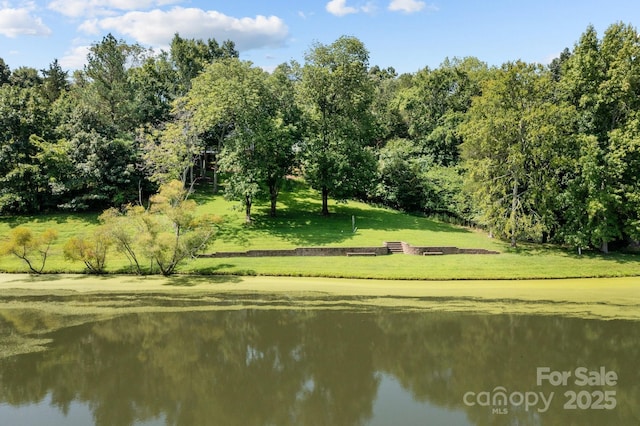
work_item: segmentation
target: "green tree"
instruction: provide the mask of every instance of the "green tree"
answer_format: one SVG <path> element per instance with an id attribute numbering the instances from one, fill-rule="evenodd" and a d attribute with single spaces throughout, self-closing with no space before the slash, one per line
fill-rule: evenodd
<path id="1" fill-rule="evenodd" d="M 420 149 L 420 155 L 429 156 L 435 164 L 447 166 L 458 164 L 459 148 L 462 141 L 457 131 L 458 125 L 464 120 L 464 114 L 470 106 L 472 98 L 480 94 L 480 87 L 488 72 L 487 66 L 476 58 L 445 60 L 440 67 L 434 70 L 427 68 L 420 71 L 413 77 L 411 85 L 399 91 L 396 102 L 407 126 L 409 136 Z"/>
<path id="2" fill-rule="evenodd" d="M 270 214 L 273 218 L 276 214 L 276 207 L 278 195 L 287 176 L 297 164 L 294 148 L 295 144 L 301 140 L 304 128 L 304 123 L 302 117 L 302 112 L 295 100 L 295 82 L 298 72 L 298 64 L 280 64 L 270 75 L 267 79 L 268 93 L 272 106 L 266 125 L 266 132 L 264 142 L 261 148 L 263 155 L 261 168 L 265 171 L 263 181 L 268 189 L 270 204 Z"/>
<path id="3" fill-rule="evenodd" d="M 634 207 L 636 195 L 630 190 L 636 183 L 633 173 L 635 169 L 635 141 L 638 137 L 636 121 L 640 103 L 640 82 L 637 77 L 640 73 L 640 44 L 637 31 L 630 25 L 617 23 L 607 29 L 602 40 L 598 39 L 595 29 L 591 26 L 583 33 L 570 56 L 563 62 L 562 77 L 559 84 L 565 98 L 575 106 L 579 117 L 580 145 L 576 148 L 575 173 L 568 185 L 565 206 L 568 219 L 563 233 L 565 240 L 580 247 L 595 246 L 607 253 L 610 242 L 627 238 L 637 238 L 634 223 L 638 223 L 639 213 Z"/>
<path id="4" fill-rule="evenodd" d="M 11 75 L 11 71 L 9 66 L 6 63 L 3 58 L 0 58 L 0 87 L 1 85 L 9 83 L 9 79 Z"/>
<path id="5" fill-rule="evenodd" d="M 23 88 L 36 87 L 40 86 L 42 83 L 42 79 L 35 68 L 22 66 L 14 70 L 9 78 L 9 84 Z"/>
<path id="6" fill-rule="evenodd" d="M 113 138 L 124 132 L 131 131 L 137 127 L 135 108 L 135 95 L 129 75 L 130 69 L 139 65 L 143 60 L 146 51 L 139 45 L 131 45 L 108 34 L 102 41 L 91 46 L 84 72 L 90 83 L 82 92 L 85 97 L 83 102 L 89 102 L 88 106 L 94 108 L 104 122 L 109 127 L 113 128 L 114 133 L 105 135 Z"/>
<path id="7" fill-rule="evenodd" d="M 293 147 L 296 131 L 295 122 L 299 115 L 294 103 L 293 84 L 290 78 L 291 70 L 286 66 L 279 67 L 271 76 L 259 68 L 237 59 L 224 59 L 214 63 L 193 81 L 193 86 L 187 98 L 186 108 L 191 111 L 198 133 L 213 133 L 222 129 L 228 129 L 220 155 L 219 169 L 228 174 L 226 192 L 228 197 L 240 201 L 245 209 L 247 223 L 251 221 L 251 208 L 254 200 L 268 193 L 271 201 L 271 213 L 275 214 L 277 196 L 283 180 L 292 167 L 294 156 Z"/>
<path id="8" fill-rule="evenodd" d="M 61 207 L 72 210 L 96 209 L 111 205 L 122 205 L 138 198 L 138 192 L 135 184 L 141 179 L 140 172 L 136 166 L 138 162 L 138 157 L 135 141 L 127 137 L 110 139 L 94 131 L 77 133 L 69 140 L 70 148 L 70 157 L 74 170 L 68 185 L 72 199 Z"/>
<path id="9" fill-rule="evenodd" d="M 158 184 L 165 184 L 172 180 L 179 180 L 186 186 L 192 186 L 195 182 L 193 168 L 198 158 L 205 149 L 202 141 L 190 120 L 190 114 L 183 110 L 174 111 L 175 119 L 164 124 L 158 129 L 145 136 L 145 140 L 141 148 L 145 167 L 150 180 Z"/>
<path id="10" fill-rule="evenodd" d="M 105 272 L 107 252 L 113 241 L 111 239 L 109 235 L 103 227 L 97 227 L 89 237 L 78 236 L 70 238 L 65 244 L 63 250 L 65 258 L 69 260 L 78 261 L 82 261 L 85 265 L 90 273 L 95 274 L 101 274 Z"/>
<path id="11" fill-rule="evenodd" d="M 56 58 L 49 66 L 49 68 L 41 70 L 43 77 L 43 81 L 42 90 L 46 98 L 52 103 L 59 98 L 61 94 L 69 90 L 70 86 L 68 79 L 68 72 L 63 70 Z"/>
<path id="12" fill-rule="evenodd" d="M 158 55 L 146 57 L 142 65 L 129 70 L 129 79 L 134 95 L 133 102 L 135 109 L 136 121 L 144 126 L 157 126 L 163 122 L 169 121 L 173 101 L 180 95 L 180 89 L 178 81 L 178 74 L 166 52 L 162 52 Z"/>
<path id="13" fill-rule="evenodd" d="M 473 222 L 474 215 L 477 213 L 471 200 L 468 193 L 464 189 L 464 169 L 460 166 L 443 166 L 426 161 L 422 168 L 422 173 L 420 177 L 423 182 L 425 203 L 423 208 L 427 214 L 437 216 L 447 220 L 453 219 L 459 223 L 469 224 Z"/>
<path id="14" fill-rule="evenodd" d="M 31 135 L 49 136 L 52 131 L 45 103 L 38 89 L 34 87 L 23 88 L 18 86 L 5 84 L 0 87 L 0 212 L 21 212 L 38 211 L 41 206 L 41 188 L 34 186 L 40 179 L 41 171 L 34 157 L 37 152 L 37 147 L 32 143 Z"/>
<path id="15" fill-rule="evenodd" d="M 571 107 L 556 101 L 550 75 L 539 66 L 517 62 L 506 64 L 494 72 L 492 77 L 483 88 L 482 96 L 476 98 L 468 112 L 466 122 L 459 127 L 464 139 L 463 154 L 468 175 L 469 188 L 483 216 L 481 220 L 495 233 L 509 238 L 512 246 L 516 246 L 519 238 L 542 240 L 542 234 L 549 231 L 549 221 L 553 214 L 554 199 L 558 196 L 558 179 L 563 176 L 559 173 L 562 157 L 557 155 L 566 144 L 570 143 L 574 113 Z"/>
<path id="16" fill-rule="evenodd" d="M 137 205 L 128 205 L 123 212 L 114 208 L 110 208 L 104 211 L 99 217 L 104 232 L 115 246 L 115 250 L 125 255 L 129 261 L 131 266 L 135 271 L 139 275 L 143 274 L 142 257 L 138 234 L 146 229 L 142 225 L 142 216 L 145 212 L 144 207 Z"/>
<path id="17" fill-rule="evenodd" d="M 232 41 L 228 40 L 221 45 L 214 39 L 210 39 L 206 41 L 198 39 L 184 39 L 177 32 L 171 42 L 170 51 L 170 55 L 173 62 L 181 89 L 181 95 L 187 94 L 191 87 L 191 81 L 196 77 L 204 70 L 206 66 L 220 59 L 238 58 L 239 54 Z"/>
<path id="18" fill-rule="evenodd" d="M 416 158 L 415 147 L 408 140 L 400 139 L 390 141 L 379 151 L 378 182 L 374 192 L 374 199 L 394 208 L 412 212 L 422 211 L 425 201 L 425 190 L 420 175 L 420 168 L 416 161 L 412 161 Z"/>
<path id="19" fill-rule="evenodd" d="M 51 247 L 58 237 L 57 231 L 51 229 L 47 229 L 39 235 L 34 235 L 29 228 L 22 226 L 18 226 L 10 232 L 8 240 L 4 241 L 0 247 L 0 255 L 12 254 L 25 262 L 32 273 L 40 274 L 44 269 Z"/>
<path id="20" fill-rule="evenodd" d="M 213 151 L 215 156 L 213 170 L 213 193 L 218 191 L 219 156 L 223 148 L 225 140 L 236 130 L 236 126 L 249 117 L 242 108 L 245 101 L 247 105 L 254 105 L 256 101 L 254 92 L 248 99 L 242 98 L 241 93 L 249 93 L 255 90 L 255 84 L 242 87 L 242 79 L 246 77 L 251 81 L 260 70 L 247 71 L 253 68 L 248 62 L 242 62 L 235 58 L 228 58 L 213 63 L 208 66 L 206 71 L 193 80 L 193 86 L 186 96 L 175 101 L 174 112 L 177 127 L 182 129 L 182 140 L 190 145 L 196 140 L 204 159 L 207 151 Z M 240 91 L 236 93 L 225 84 L 228 77 L 232 86 Z M 181 136 L 174 133 L 174 139 Z"/>
<path id="21" fill-rule="evenodd" d="M 188 193 L 180 181 L 172 181 L 161 186 L 159 192 L 150 198 L 150 206 L 147 213 L 143 218 L 145 231 L 140 238 L 147 256 L 157 265 L 161 273 L 166 276 L 173 274 L 177 266 L 185 260 L 194 257 L 197 253 L 205 248 L 215 233 L 216 229 L 216 223 L 220 219 L 210 216 L 195 216 L 196 204 L 193 200 L 187 200 Z"/>
<path id="22" fill-rule="evenodd" d="M 68 141 L 63 139 L 54 142 L 50 142 L 36 135 L 31 135 L 30 142 L 36 151 L 32 157 L 34 164 L 38 171 L 37 175 L 32 176 L 30 180 L 26 182 L 27 190 L 38 197 L 38 204 L 40 209 L 45 210 L 54 209 L 69 201 L 68 196 L 73 188 L 75 176 L 75 166 L 72 162 L 72 146 Z"/>
<path id="23" fill-rule="evenodd" d="M 105 238 L 116 245 L 117 250 L 126 255 L 138 273 L 143 273 L 142 258 L 146 258 L 150 263 L 150 273 L 157 266 L 163 275 L 172 275 L 179 264 L 187 259 L 192 258 L 208 244 L 215 234 L 220 218 L 210 215 L 196 216 L 196 202 L 187 198 L 189 194 L 180 181 L 174 180 L 160 186 L 159 192 L 151 197 L 149 208 L 145 209 L 141 206 L 128 206 L 123 212 L 108 208 L 100 217 Z"/>
<path id="24" fill-rule="evenodd" d="M 380 145 L 387 141 L 397 138 L 409 138 L 407 125 L 401 113 L 397 99 L 399 94 L 403 88 L 403 80 L 398 77 L 397 73 L 393 67 L 382 69 L 378 66 L 373 66 L 369 71 L 369 75 L 375 87 L 374 94 L 374 99 L 372 103 L 372 109 L 376 124 L 376 142 Z"/>
<path id="25" fill-rule="evenodd" d="M 305 113 L 308 126 L 303 148 L 304 168 L 305 176 L 311 186 L 321 192 L 322 200 L 322 215 L 329 215 L 328 200 L 329 196 L 340 199 L 366 194 L 375 180 L 375 157 L 367 147 L 375 137 L 373 116 L 371 108 L 374 91 L 373 81 L 368 75 L 368 66 L 369 54 L 362 42 L 356 38 L 343 36 L 330 45 L 315 44 L 305 57 L 299 94 L 301 105 Z"/>

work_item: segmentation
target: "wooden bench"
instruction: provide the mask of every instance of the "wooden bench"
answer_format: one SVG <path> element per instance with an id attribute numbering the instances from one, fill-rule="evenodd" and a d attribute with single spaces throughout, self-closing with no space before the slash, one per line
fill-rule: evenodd
<path id="1" fill-rule="evenodd" d="M 425 251 L 424 253 L 423 251 L 423 256 L 436 255 L 441 255 L 445 254 L 441 251 Z"/>
<path id="2" fill-rule="evenodd" d="M 374 256 L 378 255 L 374 252 L 348 252 L 345 254 L 349 257 L 354 256 Z"/>

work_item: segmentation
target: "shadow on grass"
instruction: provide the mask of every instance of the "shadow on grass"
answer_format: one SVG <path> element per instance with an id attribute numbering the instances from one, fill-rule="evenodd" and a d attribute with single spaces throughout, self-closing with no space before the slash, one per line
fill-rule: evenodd
<path id="1" fill-rule="evenodd" d="M 625 252 L 613 252 L 605 253 L 595 250 L 583 250 L 581 255 L 574 250 L 566 250 L 564 254 L 573 259 L 585 259 L 594 260 L 594 259 L 622 264 L 635 263 L 640 267 L 640 254 Z"/>
<path id="2" fill-rule="evenodd" d="M 554 255 L 561 255 L 569 253 L 566 249 L 548 244 L 539 244 L 523 242 L 518 243 L 517 247 L 510 246 L 509 242 L 505 240 L 498 240 L 504 242 L 504 253 L 513 254 L 521 256 L 533 256 L 553 254 Z"/>
<path id="3" fill-rule="evenodd" d="M 343 203 L 331 203 L 329 216 L 321 216 L 321 198 L 318 192 L 312 189 L 303 181 L 296 179 L 287 179 L 278 198 L 276 217 L 271 217 L 268 201 L 256 201 L 252 210 L 253 222 L 249 225 L 242 224 L 241 219 L 228 217 L 214 239 L 226 243 L 233 243 L 243 247 L 250 247 L 254 241 L 266 237 L 273 237 L 294 246 L 321 246 L 347 242 L 354 238 L 352 217 L 355 217 L 355 226 L 360 230 L 383 231 L 388 232 L 414 230 L 444 233 L 471 233 L 467 229 L 430 219 L 417 215 L 411 215 L 388 209 L 363 205 L 355 202 Z M 223 196 L 223 181 L 220 190 L 215 196 L 211 191 L 210 181 L 196 184 L 197 191 L 191 196 L 197 203 L 202 204 L 215 202 Z M 215 241 L 211 248 L 215 250 Z"/>
<path id="4" fill-rule="evenodd" d="M 10 228 L 14 228 L 18 226 L 25 225 L 31 226 L 36 225 L 49 223 L 59 225 L 69 224 L 75 226 L 80 222 L 81 224 L 92 225 L 98 225 L 99 223 L 98 219 L 99 213 L 47 213 L 47 214 L 16 216 L 4 216 L 0 217 L 0 222 L 6 223 Z"/>
<path id="5" fill-rule="evenodd" d="M 242 246 L 249 246 L 251 242 L 250 239 L 249 234 L 243 225 L 237 226 L 225 226 L 224 221 L 222 225 L 216 232 L 212 246 L 215 248 L 215 240 L 228 241 L 233 242 Z M 222 220 L 225 221 L 224 215 Z"/>
<path id="6" fill-rule="evenodd" d="M 541 256 L 546 255 L 563 256 L 575 260 L 600 260 L 608 262 L 613 262 L 621 264 L 636 263 L 640 264 L 640 253 L 636 253 L 620 251 L 604 253 L 596 249 L 583 249 L 581 254 L 577 253 L 577 249 L 563 246 L 557 246 L 550 244 L 521 243 L 518 247 L 514 248 L 505 243 L 504 252 L 521 256 Z"/>
<path id="7" fill-rule="evenodd" d="M 396 231 L 417 230 L 435 232 L 460 233 L 469 233 L 469 230 L 429 219 L 422 216 L 411 215 L 387 209 L 367 206 L 363 208 L 353 203 L 339 203 L 330 207 L 330 216 L 321 216 L 321 204 L 314 191 L 307 189 L 299 189 L 294 192 L 282 194 L 279 198 L 279 206 L 275 217 L 270 217 L 268 207 L 262 206 L 255 208 L 256 214 L 253 226 L 254 231 L 266 233 L 298 246 L 321 245 L 344 242 L 354 238 L 352 218 L 355 218 L 355 225 L 357 229 L 392 232 Z"/>
<path id="8" fill-rule="evenodd" d="M 258 217 L 254 224 L 254 230 L 272 235 L 296 245 L 320 245 L 343 242 L 354 238 L 353 225 L 352 219 L 355 218 L 356 228 L 363 230 L 384 231 L 388 232 L 414 230 L 455 233 L 467 233 L 471 231 L 419 217 L 406 216 L 399 218 L 400 214 L 381 210 L 372 211 L 362 210 L 356 207 L 338 206 L 333 213 L 326 217 L 314 212 L 306 210 L 296 210 L 284 209 L 280 211 L 276 217 Z"/>

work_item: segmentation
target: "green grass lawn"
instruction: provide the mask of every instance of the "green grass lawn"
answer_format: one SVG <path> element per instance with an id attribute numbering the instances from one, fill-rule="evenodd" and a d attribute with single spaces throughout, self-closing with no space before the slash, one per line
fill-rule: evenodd
<path id="1" fill-rule="evenodd" d="M 280 194 L 277 218 L 269 217 L 267 203 L 256 204 L 253 211 L 254 221 L 251 225 L 244 225 L 244 210 L 220 196 L 207 195 L 209 188 L 201 187 L 195 196 L 201 213 L 213 213 L 224 217 L 222 229 L 207 251 L 243 251 L 253 249 L 279 249 L 318 246 L 380 246 L 385 241 L 405 241 L 416 246 L 455 246 L 463 248 L 483 248 L 500 251 L 500 255 L 469 255 L 421 256 L 395 255 L 372 257 L 284 257 L 200 259 L 185 263 L 178 272 L 200 274 L 276 275 L 396 279 L 505 279 L 634 276 L 640 275 L 640 255 L 616 253 L 606 255 L 588 252 L 581 256 L 562 248 L 524 245 L 513 251 L 505 242 L 488 238 L 485 232 L 450 225 L 439 221 L 355 202 L 330 204 L 330 217 L 320 216 L 320 195 L 301 183 L 292 181 L 289 188 Z M 84 264 L 65 261 L 61 248 L 69 237 L 87 232 L 97 225 L 97 214 L 50 214 L 36 216 L 6 217 L 0 219 L 0 236 L 5 237 L 13 226 L 26 225 L 36 233 L 51 227 L 58 230 L 60 237 L 52 249 L 45 272 L 84 272 Z M 25 272 L 26 268 L 20 259 L 5 256 L 0 259 L 0 272 Z M 125 272 L 129 264 L 124 257 L 114 252 L 108 258 L 108 272 Z M 352 217 L 355 217 L 356 233 L 352 229 Z"/>
<path id="2" fill-rule="evenodd" d="M 210 197 L 198 196 L 201 212 L 216 214 L 225 217 L 225 228 L 212 244 L 211 251 L 242 251 L 250 249 L 278 249 L 319 246 L 380 246 L 385 241 L 405 241 L 417 246 L 423 245 L 436 246 L 442 245 L 473 248 L 485 248 L 501 250 L 505 247 L 502 243 L 489 239 L 486 234 L 432 220 L 419 216 L 408 215 L 391 209 L 375 207 L 359 202 L 338 203 L 330 202 L 331 216 L 323 217 L 320 213 L 321 207 L 319 194 L 299 183 L 292 181 L 293 191 L 283 191 L 279 198 L 277 218 L 268 217 L 268 204 L 260 204 L 254 207 L 253 214 L 254 222 L 248 226 L 244 224 L 244 212 L 236 205 L 225 200 L 221 197 Z M 352 217 L 355 217 L 356 233 L 352 232 Z"/>

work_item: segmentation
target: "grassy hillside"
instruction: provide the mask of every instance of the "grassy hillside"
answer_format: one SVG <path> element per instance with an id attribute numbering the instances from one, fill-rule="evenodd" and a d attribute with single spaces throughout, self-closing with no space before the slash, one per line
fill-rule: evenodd
<path id="1" fill-rule="evenodd" d="M 320 216 L 321 204 L 319 194 L 298 182 L 291 181 L 289 190 L 281 193 L 278 206 L 277 217 L 271 218 L 268 214 L 269 209 L 266 203 L 259 204 L 253 208 L 254 221 L 250 226 L 244 225 L 244 213 L 237 204 L 226 201 L 221 197 L 208 197 L 201 195 L 196 196 L 202 212 L 217 214 L 225 218 L 225 229 L 217 238 L 211 248 L 212 251 L 232 251 L 252 249 L 274 249 L 319 246 L 380 246 L 385 241 L 405 241 L 415 245 L 443 245 L 474 248 L 489 248 L 501 250 L 504 245 L 488 238 L 485 234 L 384 208 L 375 207 L 359 202 L 338 203 L 330 202 L 331 215 L 327 217 Z M 352 232 L 352 217 L 355 217 L 356 233 Z"/>
<path id="2" fill-rule="evenodd" d="M 254 206 L 254 224 L 244 225 L 244 212 L 235 203 L 224 200 L 221 196 L 207 195 L 207 188 L 200 188 L 195 197 L 202 213 L 213 213 L 224 217 L 223 228 L 207 251 L 242 251 L 252 249 L 274 249 L 317 246 L 380 246 L 385 241 L 404 241 L 417 246 L 455 246 L 465 248 L 485 248 L 500 251 L 501 255 L 473 255 L 423 256 L 396 255 L 373 257 L 301 257 L 198 259 L 185 264 L 178 270 L 185 273 L 307 276 L 413 279 L 479 279 L 592 277 L 640 275 L 640 256 L 628 254 L 609 254 L 588 253 L 582 256 L 555 247 L 525 246 L 513 251 L 503 242 L 488 238 L 485 232 L 458 227 L 421 217 L 355 202 L 331 204 L 331 217 L 321 217 L 319 195 L 299 182 L 290 182 L 291 188 L 282 192 L 276 218 L 269 218 L 267 203 Z M 0 235 L 6 236 L 10 228 L 21 224 L 29 227 L 36 233 L 50 227 L 58 230 L 60 237 L 52 250 L 45 272 L 81 272 L 85 269 L 80 262 L 71 263 L 63 259 L 62 246 L 70 236 L 86 232 L 97 225 L 97 214 L 53 214 L 28 217 L 4 218 L 0 221 Z M 108 259 L 108 271 L 113 272 L 125 272 L 128 265 L 126 258 L 112 252 Z M 21 272 L 27 271 L 20 260 L 4 256 L 0 261 L 0 271 Z M 356 232 L 352 232 L 352 217 L 355 217 Z"/>

